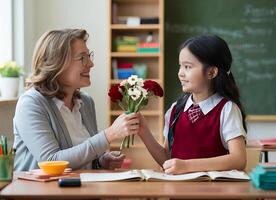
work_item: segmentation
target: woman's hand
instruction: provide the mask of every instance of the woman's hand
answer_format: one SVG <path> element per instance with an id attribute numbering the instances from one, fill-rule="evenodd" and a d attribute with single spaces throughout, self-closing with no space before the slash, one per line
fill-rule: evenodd
<path id="1" fill-rule="evenodd" d="M 140 121 L 137 113 L 132 113 L 130 114 L 121 114 L 113 123 L 110 127 L 105 130 L 105 132 L 107 139 L 109 142 L 110 143 L 114 140 L 123 138 L 129 135 L 136 134 L 139 132 L 139 126 L 140 128 L 139 121 Z"/>
<path id="2" fill-rule="evenodd" d="M 120 168 L 125 158 L 125 156 L 123 153 L 122 155 L 120 151 L 110 151 L 112 152 L 107 152 L 100 157 L 99 161 L 100 165 L 106 169 L 111 169 Z"/>
<path id="3" fill-rule="evenodd" d="M 179 159 L 175 158 L 168 160 L 164 162 L 163 167 L 165 173 L 168 174 L 180 174 L 189 172 L 187 162 L 184 160 Z"/>

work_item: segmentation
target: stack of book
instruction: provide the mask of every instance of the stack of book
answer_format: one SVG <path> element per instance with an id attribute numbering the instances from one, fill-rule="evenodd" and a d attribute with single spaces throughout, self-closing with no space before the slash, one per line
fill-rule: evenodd
<path id="1" fill-rule="evenodd" d="M 116 38 L 115 44 L 116 46 L 116 50 L 119 52 L 136 52 L 137 48 L 137 44 L 139 43 L 139 38 L 134 36 L 124 36 Z"/>
<path id="2" fill-rule="evenodd" d="M 137 52 L 142 53 L 155 53 L 159 52 L 160 48 L 159 47 L 159 43 L 157 42 L 142 42 L 138 45 Z"/>
<path id="3" fill-rule="evenodd" d="M 143 63 L 125 62 L 118 62 L 117 59 L 113 59 L 112 62 L 113 78 L 116 79 L 126 79 L 132 75 L 138 75 L 139 78 L 141 78 L 145 79 L 147 76 L 147 65 Z"/>
<path id="4" fill-rule="evenodd" d="M 269 163 L 261 163 L 256 166 L 250 174 L 251 179 L 254 186 L 259 189 L 270 190 L 276 190 L 276 163 L 271 163 L 271 162 Z"/>
<path id="5" fill-rule="evenodd" d="M 118 75 L 118 79 L 126 79 L 132 75 L 136 74 L 135 73 L 134 69 L 133 68 L 133 63 L 131 62 L 127 62 L 123 63 L 118 63 L 118 64 L 117 68 L 118 67 L 117 71 Z"/>

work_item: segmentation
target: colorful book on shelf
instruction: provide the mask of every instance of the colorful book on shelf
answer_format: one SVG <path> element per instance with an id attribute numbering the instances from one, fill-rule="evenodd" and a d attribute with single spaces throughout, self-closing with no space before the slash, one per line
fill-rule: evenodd
<path id="1" fill-rule="evenodd" d="M 120 52 L 136 52 L 137 50 L 137 46 L 135 45 L 125 45 L 121 44 L 117 46 L 117 51 Z"/>
<path id="2" fill-rule="evenodd" d="M 137 52 L 140 53 L 157 53 L 161 50 L 158 48 L 137 48 Z"/>
<path id="3" fill-rule="evenodd" d="M 159 48 L 159 43 L 157 42 L 142 42 L 140 43 L 139 43 L 138 47 L 141 48 Z"/>
<path id="4" fill-rule="evenodd" d="M 81 173 L 80 176 L 82 182 L 98 182 L 121 181 L 217 181 L 246 181 L 250 180 L 249 176 L 245 172 L 241 171 L 234 170 L 230 171 L 218 171 L 200 172 L 190 173 L 178 175 L 169 175 L 164 173 L 151 170 L 146 170 L 133 170 L 121 172 L 107 173 Z"/>
<path id="5" fill-rule="evenodd" d="M 136 52 L 137 46 L 137 45 L 139 42 L 139 38 L 134 36 L 120 36 L 122 37 L 117 37 L 115 41 L 116 49 L 119 52 Z"/>
<path id="6" fill-rule="evenodd" d="M 132 62 L 118 62 L 118 68 L 122 68 L 126 69 L 127 68 L 128 69 L 133 67 L 134 63 Z"/>
<path id="7" fill-rule="evenodd" d="M 276 148 L 276 138 L 271 138 L 269 139 L 262 139 L 258 141 L 261 146 L 267 148 Z"/>
<path id="8" fill-rule="evenodd" d="M 143 42 L 139 43 L 139 44 L 137 48 L 137 52 L 142 53 L 155 53 L 160 51 L 159 44 L 158 42 Z"/>

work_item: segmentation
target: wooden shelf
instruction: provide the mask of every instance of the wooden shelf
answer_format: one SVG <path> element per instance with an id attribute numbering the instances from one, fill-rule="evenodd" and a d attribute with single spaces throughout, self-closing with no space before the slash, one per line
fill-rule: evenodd
<path id="1" fill-rule="evenodd" d="M 121 57 L 160 57 L 160 53 L 145 53 L 129 52 L 111 52 L 111 57 L 115 58 L 118 57 L 116 58 Z"/>
<path id="2" fill-rule="evenodd" d="M 8 99 L 1 99 L 0 97 L 0 105 L 12 104 L 16 104 L 18 100 L 18 98 Z"/>
<path id="3" fill-rule="evenodd" d="M 124 24 L 113 24 L 110 26 L 112 30 L 158 30 L 160 29 L 160 25 L 158 24 L 144 24 L 136 26 L 131 26 Z"/>
<path id="4" fill-rule="evenodd" d="M 117 66 L 112 66 L 115 60 L 118 63 L 129 63 L 146 65 L 147 69 L 147 74 L 146 79 L 153 80 L 160 84 L 163 89 L 164 87 L 164 31 L 164 0 L 109 0 L 109 36 L 108 47 L 109 51 L 108 58 L 108 78 L 109 76 L 108 85 L 118 84 L 123 80 L 119 79 L 113 79 L 116 75 L 113 70 Z M 141 112 L 144 116 L 153 135 L 160 144 L 163 144 L 163 136 L 164 102 L 164 98 L 151 98 L 147 105 Z M 114 42 L 117 38 L 124 36 L 132 36 L 137 38 L 141 42 L 145 42 L 150 32 L 152 32 L 153 42 L 159 42 L 159 52 L 155 53 L 122 52 L 116 52 L 116 46 Z M 137 168 L 143 168 L 145 163 L 148 165 L 145 167 L 153 168 L 154 161 L 143 143 L 138 137 L 135 137 L 134 146 L 130 146 L 130 148 L 123 150 L 127 158 L 131 158 L 134 162 L 132 167 Z M 143 24 L 132 26 L 124 24 L 113 24 L 113 22 L 118 22 L 119 17 L 123 17 L 124 16 L 137 16 L 141 18 L 158 18 L 159 24 Z M 109 124 L 113 123 L 118 116 L 124 112 L 117 104 L 109 100 L 108 115 Z M 112 148 L 120 149 L 121 140 L 116 140 L 111 145 Z"/>

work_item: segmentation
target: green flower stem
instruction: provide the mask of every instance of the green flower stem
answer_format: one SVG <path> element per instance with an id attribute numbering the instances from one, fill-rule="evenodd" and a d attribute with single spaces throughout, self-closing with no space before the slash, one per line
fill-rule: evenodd
<path id="1" fill-rule="evenodd" d="M 135 105 L 135 101 L 132 100 L 130 96 L 128 96 L 127 99 L 128 105 L 127 103 L 128 107 L 127 111 L 124 112 L 127 114 L 139 112 L 138 111 L 144 99 L 144 97 L 141 97 L 141 98 L 138 103 L 138 104 Z M 130 135 L 132 136 L 126 136 L 123 140 L 120 146 L 120 150 L 122 150 L 124 148 L 129 148 L 131 143 L 131 145 L 134 145 L 134 141 L 135 135 Z M 124 110 L 125 110 L 123 104 L 120 102 L 118 102 L 118 105 Z"/>
<path id="2" fill-rule="evenodd" d="M 118 104 L 121 109 L 125 111 L 125 109 L 123 105 L 119 100 L 118 103 Z"/>
<path id="3" fill-rule="evenodd" d="M 143 96 L 135 107 L 134 112 L 136 113 L 139 109 L 141 104 L 144 99 L 144 98 Z"/>

